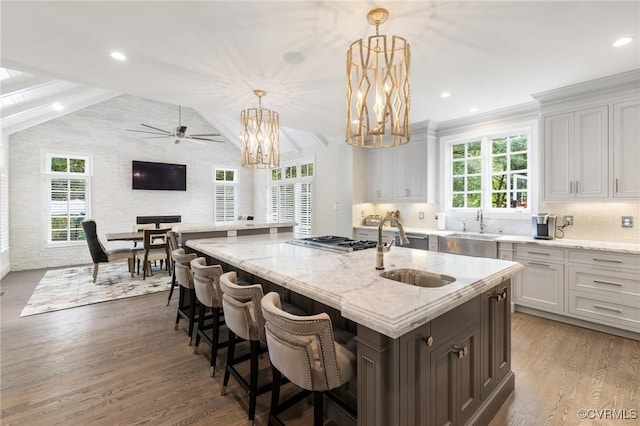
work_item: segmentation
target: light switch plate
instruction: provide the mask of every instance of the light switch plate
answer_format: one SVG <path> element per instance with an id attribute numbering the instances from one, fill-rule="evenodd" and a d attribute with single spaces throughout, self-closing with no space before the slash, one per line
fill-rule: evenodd
<path id="1" fill-rule="evenodd" d="M 419 212 L 418 217 L 421 220 L 425 219 L 424 218 L 424 212 Z"/>
<path id="2" fill-rule="evenodd" d="M 622 216 L 621 226 L 624 228 L 632 228 L 633 226 L 633 216 Z"/>
<path id="3" fill-rule="evenodd" d="M 563 225 L 567 226 L 571 226 L 574 224 L 573 217 L 572 215 L 566 215 L 564 216 Z"/>

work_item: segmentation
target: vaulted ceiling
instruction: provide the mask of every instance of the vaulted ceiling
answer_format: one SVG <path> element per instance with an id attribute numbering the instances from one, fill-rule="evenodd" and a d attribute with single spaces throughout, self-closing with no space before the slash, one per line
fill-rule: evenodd
<path id="1" fill-rule="evenodd" d="M 147 1 L 125 2 L 97 1 L 1 1 L 2 102 L 3 130 L 9 133 L 122 93 L 192 107 L 233 143 L 237 143 L 240 110 L 258 105 L 252 89 L 266 89 L 263 105 L 279 112 L 283 129 L 285 151 L 297 151 L 344 135 L 345 54 L 349 44 L 375 32 L 366 21 L 366 12 L 376 6 L 385 6 L 390 12 L 390 20 L 381 27 L 381 33 L 407 37 L 412 49 L 411 121 L 431 120 L 439 122 L 471 115 L 470 108 L 477 107 L 479 113 L 532 101 L 530 94 L 625 71 L 640 68 L 640 1 L 508 1 L 387 1 L 383 3 L 339 1 L 298 1 Z M 611 47 L 614 40 L 626 35 L 636 36 L 633 43 L 621 48 Z M 108 54 L 120 50 L 128 60 L 116 63 Z M 57 111 L 50 107 L 57 101 L 66 109 Z M 440 98 L 442 91 L 452 92 L 450 98 Z"/>

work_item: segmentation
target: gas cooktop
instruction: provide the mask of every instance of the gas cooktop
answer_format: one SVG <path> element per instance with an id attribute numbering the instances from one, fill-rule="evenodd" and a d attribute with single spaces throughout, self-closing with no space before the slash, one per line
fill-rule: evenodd
<path id="1" fill-rule="evenodd" d="M 377 242 L 370 240 L 355 240 L 345 237 L 328 235 L 326 236 L 309 237 L 287 241 L 291 244 L 331 251 L 340 252 L 348 252 L 377 247 Z"/>

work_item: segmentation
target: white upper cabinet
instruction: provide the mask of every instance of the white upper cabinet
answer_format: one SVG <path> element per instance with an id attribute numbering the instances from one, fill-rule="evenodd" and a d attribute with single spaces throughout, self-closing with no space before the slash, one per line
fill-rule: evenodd
<path id="1" fill-rule="evenodd" d="M 394 158 L 394 148 L 386 149 L 372 149 L 367 152 L 367 169 L 366 174 L 367 178 L 366 187 L 366 196 L 368 202 L 383 202 L 391 200 L 391 184 L 392 170 Z"/>
<path id="2" fill-rule="evenodd" d="M 613 105 L 613 147 L 612 151 L 613 161 L 613 198 L 640 198 L 640 99 Z"/>
<path id="3" fill-rule="evenodd" d="M 413 141 L 399 147 L 384 149 L 373 149 L 367 153 L 367 173 L 366 194 L 368 202 L 386 202 L 419 201 L 426 202 L 427 180 L 427 143 L 423 141 Z"/>
<path id="4" fill-rule="evenodd" d="M 426 177 L 427 155 L 426 150 L 427 144 L 423 142 L 412 142 L 395 149 L 395 172 L 393 178 L 393 195 L 395 200 L 402 201 L 425 200 L 426 184 Z"/>
<path id="5" fill-rule="evenodd" d="M 607 105 L 595 108 L 560 114 L 544 116 L 543 121 L 544 131 L 543 138 L 544 198 L 548 200 L 568 200 L 575 199 L 608 198 L 608 128 L 609 118 Z"/>

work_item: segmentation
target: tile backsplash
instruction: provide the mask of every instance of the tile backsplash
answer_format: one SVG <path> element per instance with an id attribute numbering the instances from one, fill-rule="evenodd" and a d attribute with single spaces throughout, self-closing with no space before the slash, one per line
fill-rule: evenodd
<path id="1" fill-rule="evenodd" d="M 540 202 L 539 212 L 555 213 L 558 217 L 558 225 L 562 225 L 562 216 L 569 215 L 574 216 L 574 225 L 564 229 L 564 238 L 583 240 L 610 241 L 632 243 L 640 243 L 640 200 L 629 202 L 578 203 L 558 202 Z M 353 205 L 353 225 L 362 225 L 365 216 L 371 214 L 378 214 L 383 216 L 389 211 L 400 211 L 400 217 L 404 226 L 414 228 L 437 229 L 436 215 L 439 210 L 437 203 L 364 203 Z M 490 214 L 484 218 L 487 225 L 485 232 L 495 234 L 501 232 L 506 235 L 531 235 L 531 214 L 515 219 L 492 219 Z M 459 231 L 463 228 L 463 219 L 466 223 L 466 229 L 470 232 L 479 232 L 478 222 L 467 214 L 458 214 L 452 213 L 446 215 L 446 230 Z M 634 218 L 634 228 L 622 228 L 621 223 L 622 216 L 630 216 Z M 424 219 L 419 219 L 420 212 L 424 212 Z M 562 234 L 557 232 L 558 237 Z"/>

